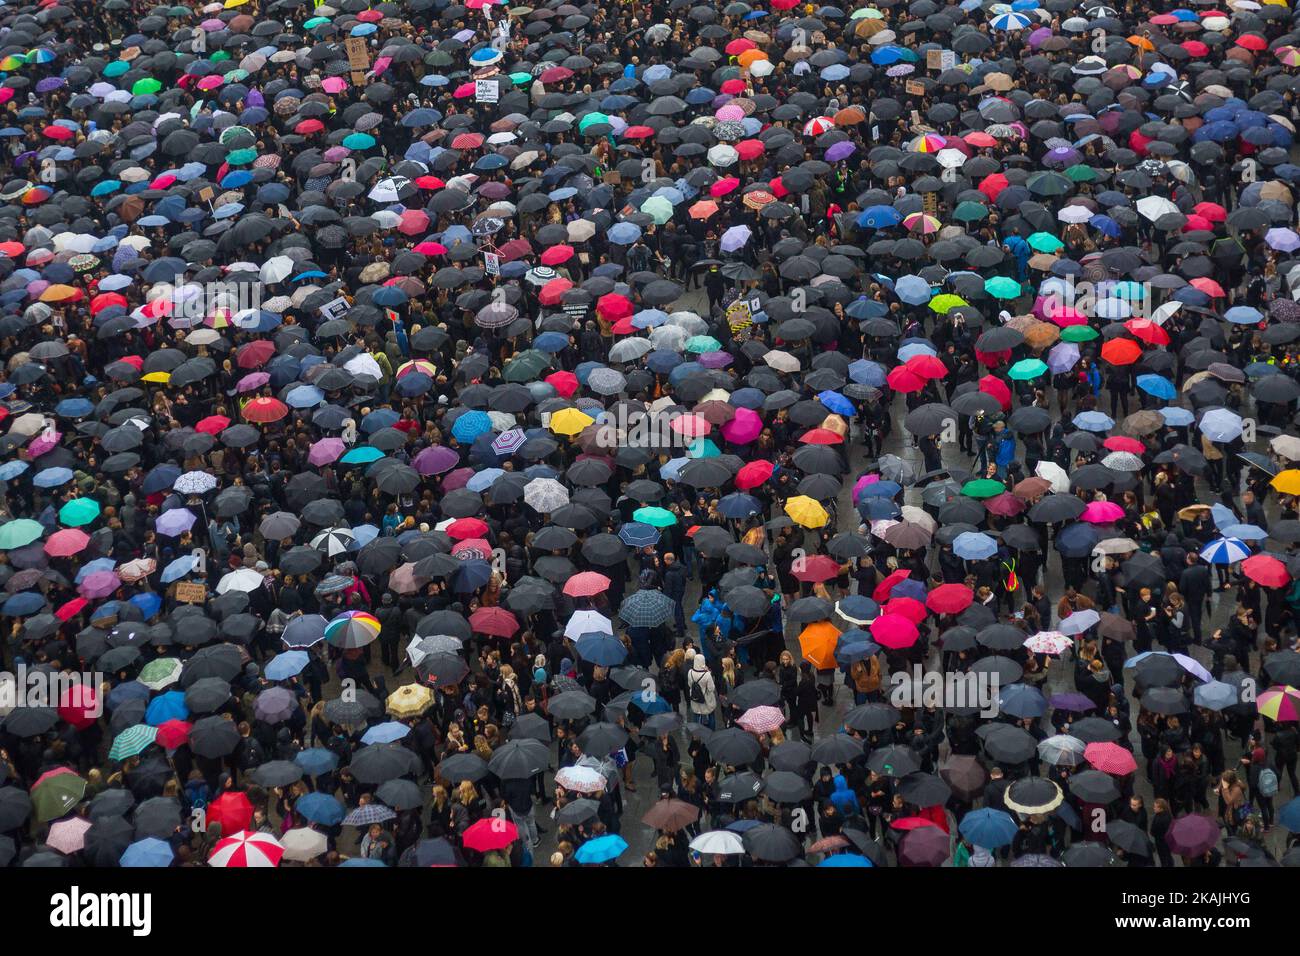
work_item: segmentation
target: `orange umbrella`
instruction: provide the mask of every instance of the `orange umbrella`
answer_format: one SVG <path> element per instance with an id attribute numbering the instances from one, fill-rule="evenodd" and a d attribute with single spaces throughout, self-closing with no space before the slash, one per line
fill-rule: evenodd
<path id="1" fill-rule="evenodd" d="M 1130 339 L 1122 338 L 1116 338 L 1104 343 L 1101 352 L 1102 358 L 1113 365 L 1129 365 L 1135 363 L 1141 355 L 1142 350 L 1138 343 Z"/>
<path id="2" fill-rule="evenodd" d="M 717 213 L 719 209 L 718 203 L 708 200 L 702 200 L 692 205 L 688 211 L 691 218 L 698 219 L 707 219 Z"/>
<path id="3" fill-rule="evenodd" d="M 811 624 L 803 630 L 799 636 L 800 645 L 804 659 L 809 661 L 819 670 L 827 670 L 836 667 L 834 651 L 841 632 L 827 620 Z"/>
<path id="4" fill-rule="evenodd" d="M 761 60 L 767 60 L 768 56 L 764 51 L 756 49 L 751 49 L 744 52 L 737 57 L 737 62 L 743 67 L 748 68 L 754 63 Z"/>

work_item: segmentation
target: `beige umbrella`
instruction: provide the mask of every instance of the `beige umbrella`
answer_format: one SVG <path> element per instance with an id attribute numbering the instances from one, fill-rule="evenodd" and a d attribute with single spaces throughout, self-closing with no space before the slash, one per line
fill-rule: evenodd
<path id="1" fill-rule="evenodd" d="M 309 861 L 326 852 L 327 848 L 327 840 L 323 833 L 307 828 L 295 828 L 288 831 L 282 836 L 280 841 L 285 850 L 284 855 L 285 859 L 304 862 Z"/>
<path id="2" fill-rule="evenodd" d="M 386 709 L 391 716 L 400 719 L 419 716 L 432 704 L 433 698 L 432 691 L 428 687 L 417 684 L 408 684 L 400 687 L 389 696 L 386 701 Z"/>

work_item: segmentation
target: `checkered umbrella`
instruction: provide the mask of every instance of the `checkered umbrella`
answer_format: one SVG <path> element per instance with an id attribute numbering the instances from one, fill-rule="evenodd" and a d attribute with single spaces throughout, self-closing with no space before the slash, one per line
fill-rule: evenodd
<path id="1" fill-rule="evenodd" d="M 348 813 L 343 820 L 343 824 L 349 826 L 368 826 L 374 823 L 383 823 L 396 817 L 395 812 L 383 804 L 373 802 L 357 807 Z"/>
<path id="2" fill-rule="evenodd" d="M 672 619 L 674 612 L 674 602 L 662 592 L 657 590 L 649 589 L 635 592 L 623 601 L 618 614 L 630 627 L 656 627 Z"/>
<path id="3" fill-rule="evenodd" d="M 756 734 L 770 733 L 783 725 L 785 717 L 781 709 L 773 706 L 762 705 L 746 710 L 737 721 L 738 725 L 750 732 Z"/>

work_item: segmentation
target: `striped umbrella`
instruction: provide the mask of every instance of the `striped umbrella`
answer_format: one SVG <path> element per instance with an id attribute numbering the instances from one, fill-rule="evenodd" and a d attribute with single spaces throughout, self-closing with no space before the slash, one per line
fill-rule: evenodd
<path id="1" fill-rule="evenodd" d="M 1300 691 L 1290 685 L 1272 687 L 1258 695 L 1257 708 L 1259 713 L 1276 721 L 1300 721 Z"/>
<path id="2" fill-rule="evenodd" d="M 1252 554 L 1246 542 L 1236 538 L 1226 537 L 1211 542 L 1202 549 L 1200 553 L 1201 558 L 1211 564 L 1228 565 L 1243 561 Z"/>
<path id="3" fill-rule="evenodd" d="M 210 866 L 224 868 L 274 868 L 278 865 L 284 853 L 284 848 L 270 833 L 241 831 L 218 842 L 208 860 Z"/>
<path id="4" fill-rule="evenodd" d="M 145 724 L 136 724 L 125 729 L 115 737 L 108 755 L 110 760 L 121 761 L 129 757 L 139 754 L 155 741 L 158 732 L 156 727 Z"/>
<path id="5" fill-rule="evenodd" d="M 363 647 L 378 638 L 381 628 L 380 622 L 373 614 L 361 611 L 350 611 L 339 614 L 326 625 L 325 638 L 330 644 L 344 649 Z"/>

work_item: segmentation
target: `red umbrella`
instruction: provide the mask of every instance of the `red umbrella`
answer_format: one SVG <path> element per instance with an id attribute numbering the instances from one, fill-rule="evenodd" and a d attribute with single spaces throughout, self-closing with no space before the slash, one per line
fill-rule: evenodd
<path id="1" fill-rule="evenodd" d="M 237 355 L 237 363 L 239 367 L 249 369 L 263 366 L 275 353 L 275 344 L 268 340 L 258 340 L 246 344 L 239 349 Z"/>
<path id="2" fill-rule="evenodd" d="M 1095 769 L 1118 776 L 1124 776 L 1133 772 L 1137 769 L 1135 758 L 1130 751 L 1113 742 L 1095 742 L 1087 744 L 1084 753 L 1085 758 Z"/>
<path id="3" fill-rule="evenodd" d="M 538 296 L 540 304 L 550 306 L 558 305 L 561 301 L 563 294 L 574 287 L 574 283 L 565 278 L 556 278 L 548 281 L 540 290 Z"/>
<path id="4" fill-rule="evenodd" d="M 1109 450 L 1127 452 L 1138 455 L 1144 455 L 1147 451 L 1146 446 L 1139 440 L 1125 436 L 1111 436 L 1103 441 L 1102 445 Z"/>
<path id="5" fill-rule="evenodd" d="M 96 689 L 90 685 L 77 684 L 67 689 L 61 696 L 57 711 L 58 715 L 78 730 L 83 730 L 93 725 L 103 711 Z"/>
<path id="6" fill-rule="evenodd" d="M 900 568 L 889 575 L 873 590 L 872 599 L 879 603 L 889 599 L 891 591 L 894 586 L 910 577 L 910 569 Z"/>
<path id="7" fill-rule="evenodd" d="M 288 415 L 288 407 L 282 402 L 272 397 L 260 397 L 252 400 L 244 407 L 242 413 L 244 418 L 249 421 L 259 423 L 268 423 L 280 420 Z"/>
<path id="8" fill-rule="evenodd" d="M 213 415 L 201 419 L 195 426 L 195 431 L 210 434 L 215 436 L 231 425 L 231 420 L 225 416 L 219 415 Z"/>
<path id="9" fill-rule="evenodd" d="M 1284 563 L 1271 555 L 1259 554 L 1246 559 L 1242 564 L 1242 572 L 1249 578 L 1264 587 L 1277 588 L 1285 586 L 1290 582 L 1291 578 Z"/>
<path id="10" fill-rule="evenodd" d="M 804 433 L 799 439 L 802 444 L 832 445 L 843 443 L 844 437 L 826 428 L 816 428 Z"/>
<path id="11" fill-rule="evenodd" d="M 757 460 L 746 463 L 738 472 L 735 479 L 735 486 L 739 489 L 746 490 L 758 487 L 771 478 L 775 467 L 772 462 L 764 460 Z"/>
<path id="12" fill-rule="evenodd" d="M 489 526 L 481 519 L 469 517 L 456 519 L 445 530 L 450 538 L 460 541 L 476 538 L 485 538 L 489 531 Z"/>
<path id="13" fill-rule="evenodd" d="M 906 393 L 921 391 L 925 387 L 926 381 L 906 366 L 902 365 L 891 370 L 886 377 L 888 385 L 896 391 Z"/>
<path id="14" fill-rule="evenodd" d="M 481 852 L 503 849 L 518 839 L 517 828 L 513 823 L 499 817 L 491 816 L 480 819 L 465 830 L 462 840 L 462 845 L 467 848 Z"/>
<path id="15" fill-rule="evenodd" d="M 559 265 L 571 259 L 575 253 L 574 247 L 566 244 L 560 244 L 550 247 L 543 251 L 540 257 L 542 264 L 549 266 Z"/>
<path id="16" fill-rule="evenodd" d="M 926 600 L 926 606 L 935 613 L 944 614 L 959 614 L 973 603 L 973 591 L 964 585 L 952 583 L 939 586 L 928 593 Z"/>
<path id="17" fill-rule="evenodd" d="M 1169 335 L 1159 324 L 1147 319 L 1133 319 L 1126 322 L 1124 326 L 1134 337 L 1150 345 L 1162 346 L 1170 344 L 1171 340 Z"/>
<path id="18" fill-rule="evenodd" d="M 913 646 L 919 637 L 919 633 L 916 624 L 902 614 L 883 614 L 869 624 L 870 632 L 877 643 L 894 650 L 902 649 Z"/>
<path id="19" fill-rule="evenodd" d="M 512 613 L 501 607 L 490 606 L 478 608 L 469 618 L 469 622 L 473 631 L 480 633 L 503 638 L 511 638 L 519 629 L 519 623 Z"/>
<path id="20" fill-rule="evenodd" d="M 915 374 L 925 379 L 943 379 L 948 373 L 948 369 L 937 356 L 926 354 L 918 354 L 909 359 L 904 365 Z"/>
<path id="21" fill-rule="evenodd" d="M 222 833 L 233 833 L 247 829 L 252 818 L 253 808 L 246 794 L 239 791 L 227 791 L 207 804 L 205 811 L 205 824 L 221 823 Z"/>
<path id="22" fill-rule="evenodd" d="M 917 624 L 921 623 L 926 617 L 928 613 L 924 604 L 919 600 L 909 597 L 894 597 L 882 607 L 882 614 L 898 614 Z"/>
<path id="23" fill-rule="evenodd" d="M 56 532 L 45 542 L 44 549 L 47 554 L 54 557 L 69 557 L 80 552 L 86 548 L 90 541 L 90 537 L 83 531 L 73 528 L 66 528 Z"/>
<path id="24" fill-rule="evenodd" d="M 612 322 L 632 315 L 634 310 L 631 301 L 624 296 L 614 293 L 608 293 L 597 299 L 596 310 L 598 316 L 608 322 Z"/>
<path id="25" fill-rule="evenodd" d="M 1011 407 L 1011 394 L 1008 385 L 1002 380 L 992 375 L 986 375 L 979 380 L 979 391 L 988 394 L 998 400 L 1004 411 L 1009 411 Z"/>
<path id="26" fill-rule="evenodd" d="M 811 583 L 823 582 L 839 576 L 840 565 L 834 558 L 821 554 L 808 557 L 796 558 L 792 564 L 794 577 L 799 581 Z"/>
<path id="27" fill-rule="evenodd" d="M 169 750 L 178 748 L 188 741 L 192 724 L 178 719 L 171 719 L 158 726 L 155 742 Z"/>
<path id="28" fill-rule="evenodd" d="M 938 826 L 936 822 L 925 817 L 917 816 L 910 816 L 894 820 L 890 825 L 892 829 L 903 831 L 913 831 L 928 828 L 934 828 Z"/>
<path id="29" fill-rule="evenodd" d="M 60 606 L 55 612 L 55 616 L 65 622 L 70 620 L 83 610 L 89 603 L 84 597 L 77 597 Z"/>
<path id="30" fill-rule="evenodd" d="M 571 597 L 590 597 L 605 591 L 610 587 L 611 581 L 609 577 L 593 571 L 585 571 L 575 575 L 567 580 L 563 588 L 563 593 Z"/>
<path id="31" fill-rule="evenodd" d="M 1102 346 L 1101 355 L 1103 359 L 1113 365 L 1129 365 L 1134 363 L 1141 357 L 1142 351 L 1140 346 L 1135 340 L 1124 338 L 1116 338 L 1108 341 Z"/>

